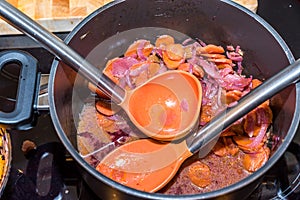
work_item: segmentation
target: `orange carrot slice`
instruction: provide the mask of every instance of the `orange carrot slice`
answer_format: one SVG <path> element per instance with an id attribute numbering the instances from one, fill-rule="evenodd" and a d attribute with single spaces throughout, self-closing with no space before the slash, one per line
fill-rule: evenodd
<path id="1" fill-rule="evenodd" d="M 201 107 L 200 118 L 202 122 L 208 123 L 210 120 L 211 122 L 211 120 L 213 116 L 212 109 L 210 105 L 202 105 Z"/>
<path id="2" fill-rule="evenodd" d="M 232 69 L 232 66 L 230 64 L 226 63 L 216 63 L 216 64 L 218 68 L 218 69 L 222 69 L 227 68 Z"/>
<path id="3" fill-rule="evenodd" d="M 170 60 L 176 60 L 174 61 L 182 60 L 184 57 L 185 51 L 182 45 L 180 44 L 170 44 L 166 46 L 166 53 Z"/>
<path id="4" fill-rule="evenodd" d="M 170 44 L 174 44 L 175 42 L 173 37 L 169 35 L 163 35 L 159 36 L 156 40 L 155 45 L 156 47 L 160 47 L 165 46 Z"/>
<path id="5" fill-rule="evenodd" d="M 106 116 L 111 116 L 115 114 L 116 112 L 117 111 L 111 108 L 111 104 L 101 101 L 97 101 L 96 103 L 96 107 L 97 111 Z"/>
<path id="6" fill-rule="evenodd" d="M 166 53 L 167 52 L 163 52 L 163 60 L 166 65 L 168 69 L 177 69 L 181 63 L 182 64 L 184 61 L 184 59 L 180 60 L 176 60 L 176 61 L 170 59 Z"/>
<path id="7" fill-rule="evenodd" d="M 197 48 L 197 52 L 201 54 L 204 53 L 224 53 L 225 51 L 223 47 L 222 46 L 218 46 L 211 44 L 208 45 L 203 47 L 199 47 Z"/>
<path id="8" fill-rule="evenodd" d="M 179 65 L 177 69 L 178 70 L 187 71 L 185 72 L 190 72 L 192 70 L 193 75 L 194 75 L 199 78 L 202 78 L 204 75 L 205 74 L 203 69 L 199 66 L 194 64 L 195 65 L 193 65 L 189 63 L 183 63 Z"/>
<path id="9" fill-rule="evenodd" d="M 137 49 L 142 47 L 139 46 L 141 46 L 143 42 L 144 44 L 142 48 L 142 52 L 145 57 L 148 57 L 152 51 L 153 49 L 153 45 L 149 42 L 151 41 L 139 40 L 138 40 L 136 41 L 130 45 L 124 54 L 124 56 L 130 56 L 137 55 Z"/>
<path id="10" fill-rule="evenodd" d="M 211 172 L 208 166 L 205 164 L 199 161 L 197 161 L 197 162 L 193 164 L 189 167 L 188 174 L 189 177 L 192 182 L 196 185 L 203 188 L 204 187 L 208 186 L 211 182 Z"/>
<path id="11" fill-rule="evenodd" d="M 114 132 L 118 129 L 117 128 L 114 121 L 107 118 L 107 116 L 105 116 L 102 114 L 97 112 L 96 117 L 97 115 L 97 122 L 99 126 L 99 127 L 103 128 L 104 131 L 110 132 Z"/>
<path id="12" fill-rule="evenodd" d="M 240 135 L 238 136 L 233 136 L 233 139 L 240 149 L 241 149 L 245 152 L 254 153 L 252 152 L 257 152 L 264 144 L 264 140 L 259 144 L 258 145 L 253 147 L 251 146 L 252 142 L 252 141 L 248 136 L 244 136 Z"/>
<path id="13" fill-rule="evenodd" d="M 257 79 L 252 79 L 252 87 L 253 89 L 260 85 L 260 84 L 263 82 Z"/>
<path id="14" fill-rule="evenodd" d="M 259 169 L 259 168 L 265 164 L 269 157 L 270 153 L 270 149 L 267 147 L 262 147 L 260 151 L 256 153 L 249 154 L 245 154 L 244 158 L 243 159 L 243 164 L 244 168 L 250 172 L 254 172 Z"/>
<path id="15" fill-rule="evenodd" d="M 216 155 L 220 157 L 223 157 L 227 155 L 227 150 L 224 144 L 224 143 L 219 140 L 215 145 L 212 150 L 212 152 Z"/>
<path id="16" fill-rule="evenodd" d="M 200 55 L 205 57 L 218 59 L 222 58 L 226 58 L 227 57 L 223 54 L 213 53 L 204 53 Z"/>
<path id="17" fill-rule="evenodd" d="M 237 90 L 234 90 L 226 92 L 226 96 L 225 94 L 226 100 L 226 104 L 229 104 L 236 101 L 240 99 L 242 95 L 242 92 Z"/>
<path id="18" fill-rule="evenodd" d="M 232 60 L 227 58 L 208 58 L 207 60 L 212 62 L 219 63 L 228 64 L 232 64 Z"/>

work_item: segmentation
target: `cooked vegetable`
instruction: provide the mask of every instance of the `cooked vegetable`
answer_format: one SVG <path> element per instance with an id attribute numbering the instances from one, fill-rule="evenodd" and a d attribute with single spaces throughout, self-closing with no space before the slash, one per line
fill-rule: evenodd
<path id="1" fill-rule="evenodd" d="M 239 46 L 229 45 L 225 47 L 213 44 L 205 44 L 202 40 L 195 41 L 188 39 L 180 43 L 169 35 L 158 36 L 153 45 L 149 40 L 139 39 L 129 46 L 124 55 L 110 60 L 103 71 L 114 82 L 126 90 L 131 90 L 142 84 L 150 78 L 168 70 L 182 70 L 190 73 L 197 77 L 203 88 L 203 96 L 201 110 L 199 118 L 199 129 L 225 108 L 235 104 L 242 97 L 260 84 L 260 80 L 243 74 L 243 57 L 244 53 Z M 236 182 L 258 169 L 268 160 L 270 151 L 266 144 L 269 128 L 272 123 L 272 111 L 268 101 L 266 101 L 226 130 L 223 131 L 216 145 L 207 157 L 200 159 L 196 155 L 186 161 L 173 181 L 160 192 L 171 194 L 189 194 L 207 192 L 227 186 Z M 97 124 L 104 132 L 110 142 L 97 141 L 91 144 L 102 144 L 101 151 L 105 151 L 105 146 L 112 143 L 116 146 L 143 137 L 138 134 L 122 116 L 122 113 L 116 110 L 107 109 L 106 102 L 99 101 L 94 104 L 87 104 L 84 109 L 96 108 Z M 117 173 L 105 166 L 112 176 L 117 176 L 121 183 L 126 180 L 122 174 Z M 98 139 L 91 136 L 93 131 L 85 130 L 89 133 L 78 133 L 79 142 L 82 137 Z M 97 166 L 98 161 L 92 150 L 89 154 L 92 166 Z M 188 110 L 186 103 L 182 101 L 178 109 Z M 99 91 L 90 85 L 91 91 L 103 96 Z"/>
<path id="2" fill-rule="evenodd" d="M 208 166 L 204 164 L 199 161 L 197 161 L 197 162 L 190 166 L 189 168 L 188 175 L 191 181 L 196 185 L 203 188 L 204 187 L 208 186 L 211 182 L 211 172 Z"/>

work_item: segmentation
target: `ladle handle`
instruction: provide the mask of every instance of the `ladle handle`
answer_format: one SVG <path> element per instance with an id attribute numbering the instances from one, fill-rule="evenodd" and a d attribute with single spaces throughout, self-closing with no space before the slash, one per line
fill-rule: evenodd
<path id="1" fill-rule="evenodd" d="M 216 139 L 220 135 L 221 131 L 227 128 L 232 124 L 238 120 L 265 101 L 273 96 L 288 86 L 292 84 L 297 82 L 300 78 L 300 59 L 299 59 L 278 73 L 262 83 L 262 84 L 249 93 L 239 100 L 236 105 L 227 109 L 215 117 L 206 125 L 197 132 L 195 133 L 194 137 L 189 137 L 187 140 L 187 144 L 189 149 L 192 153 L 196 153 L 198 151 L 203 149 L 207 154 L 213 146 L 208 144 Z M 206 145 L 212 146 L 207 148 L 206 149 Z"/>
<path id="2" fill-rule="evenodd" d="M 43 27 L 13 6 L 4 0 L 0 0 L 0 14 L 4 19 L 6 21 L 16 28 L 41 44 L 49 51 L 59 58 L 61 60 L 78 72 L 94 84 L 102 91 L 112 99 L 117 104 L 121 103 L 125 96 L 125 91 L 104 75 L 92 65 L 71 48 L 68 46 L 60 39 L 45 29 Z"/>

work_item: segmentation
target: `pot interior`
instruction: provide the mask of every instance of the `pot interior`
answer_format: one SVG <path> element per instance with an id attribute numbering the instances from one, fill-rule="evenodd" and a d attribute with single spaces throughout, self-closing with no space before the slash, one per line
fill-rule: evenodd
<path id="1" fill-rule="evenodd" d="M 152 40 L 159 35 L 168 34 L 181 41 L 188 37 L 200 39 L 205 42 L 224 46 L 229 45 L 240 46 L 244 52 L 244 65 L 246 74 L 250 74 L 259 79 L 266 79 L 279 71 L 292 62 L 293 58 L 288 48 L 275 31 L 259 18 L 244 9 L 239 8 L 225 1 L 210 0 L 186 1 L 146 1 L 131 0 L 122 2 L 115 2 L 99 9 L 88 17 L 70 33 L 66 42 L 96 67 L 103 69 L 107 60 L 121 55 L 132 42 L 140 38 Z M 77 151 L 76 130 L 79 120 L 80 113 L 85 102 L 90 93 L 87 87 L 87 82 L 77 73 L 63 63 L 54 62 L 52 69 L 51 90 L 50 102 L 52 102 L 51 113 L 54 123 L 63 142 L 78 162 L 84 162 Z M 293 130 L 298 122 L 295 122 L 297 95 L 296 85 L 292 85 L 272 98 L 271 104 L 274 116 L 273 125 L 273 138 L 270 142 L 272 159 L 261 171 L 266 171 L 277 159 L 287 146 L 281 144 L 291 140 L 295 131 Z M 96 175 L 100 179 L 104 178 L 100 175 Z M 86 169 L 92 170 L 88 166 Z"/>

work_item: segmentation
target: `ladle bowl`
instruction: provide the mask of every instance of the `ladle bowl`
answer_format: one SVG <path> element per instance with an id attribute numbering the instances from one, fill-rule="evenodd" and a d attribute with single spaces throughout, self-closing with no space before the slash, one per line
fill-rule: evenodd
<path id="1" fill-rule="evenodd" d="M 160 140 L 169 141 L 183 137 L 189 133 L 197 123 L 201 105 L 202 95 L 202 89 L 199 80 L 194 76 L 186 72 L 178 70 L 171 70 L 153 77 L 145 83 L 131 91 L 127 91 L 123 102 L 119 104 L 123 109 L 128 111 L 128 115 L 133 123 L 145 134 L 150 137 Z"/>

